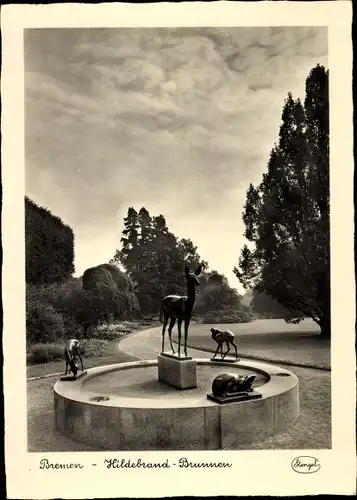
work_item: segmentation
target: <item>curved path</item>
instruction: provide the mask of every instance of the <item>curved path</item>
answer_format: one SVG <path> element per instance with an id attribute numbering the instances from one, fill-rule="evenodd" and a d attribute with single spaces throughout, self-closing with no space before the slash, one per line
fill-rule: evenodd
<path id="1" fill-rule="evenodd" d="M 121 339 L 118 344 L 118 349 L 127 355 L 135 357 L 139 359 L 153 359 L 160 354 L 161 350 L 162 335 L 161 334 L 161 327 L 156 327 L 146 330 L 142 330 L 127 336 Z M 188 347 L 188 355 L 197 358 L 207 358 L 209 355 L 204 351 Z M 168 336 L 165 336 L 165 351 L 170 351 L 170 345 Z M 177 344 L 175 344 L 175 349 L 177 352 Z M 183 353 L 183 347 L 181 348 Z"/>
<path id="2" fill-rule="evenodd" d="M 133 357 L 141 359 L 154 359 L 161 351 L 161 344 L 162 340 L 161 327 L 156 327 L 145 330 L 141 330 L 119 340 L 117 347 L 120 352 Z M 331 371 L 330 367 L 324 364 L 312 363 L 305 359 L 289 360 L 281 359 L 281 347 L 273 356 L 270 348 L 270 356 L 264 356 L 260 353 L 266 354 L 264 349 L 252 349 L 254 354 L 251 354 L 247 348 L 242 352 L 238 346 L 238 355 L 240 359 L 262 361 L 266 363 L 271 363 L 327 371 Z M 194 358 L 205 358 L 213 356 L 216 346 L 212 340 L 212 349 L 205 347 L 198 347 L 193 348 L 188 345 L 188 355 Z M 194 336 L 202 328 L 201 324 L 193 324 L 190 328 Z M 168 336 L 166 332 L 165 341 L 165 351 L 170 353 L 170 345 Z M 177 333 L 174 329 L 173 336 L 174 347 L 176 352 L 178 347 L 177 342 Z M 249 332 L 249 336 L 260 336 L 261 332 L 253 330 Z M 227 359 L 234 358 L 233 348 L 227 356 Z M 212 325 L 205 325 L 207 328 L 207 338 L 210 338 L 209 327 Z M 217 327 L 226 328 L 230 325 L 217 325 Z M 279 331 L 273 334 L 279 336 Z M 181 346 L 182 351 L 183 353 L 183 346 Z M 187 342 L 190 343 L 190 338 Z"/>

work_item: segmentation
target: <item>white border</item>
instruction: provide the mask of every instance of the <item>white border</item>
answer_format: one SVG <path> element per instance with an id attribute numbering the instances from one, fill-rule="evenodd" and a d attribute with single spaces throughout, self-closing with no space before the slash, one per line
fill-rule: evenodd
<path id="1" fill-rule="evenodd" d="M 210 496 L 219 495 L 261 495 L 352 494 L 356 488 L 355 405 L 356 384 L 355 375 L 354 326 L 355 303 L 353 237 L 353 187 L 351 2 L 270 2 L 248 3 L 234 2 L 163 4 L 102 4 L 98 5 L 58 4 L 43 6 L 3 6 L 1 20 L 3 43 L 2 117 L 3 207 L 3 241 L 4 373 L 7 493 L 9 498 L 35 498 L 150 497 L 188 495 Z M 233 462 L 233 468 L 212 471 L 180 469 L 158 470 L 110 470 L 103 467 L 91 468 L 93 453 L 50 453 L 52 461 L 80 461 L 87 466 L 82 470 L 46 471 L 38 469 L 39 460 L 47 454 L 27 454 L 26 405 L 24 252 L 24 123 L 23 28 L 35 27 L 230 26 L 273 26 L 328 26 L 329 44 L 331 148 L 332 351 L 332 450 L 308 450 L 221 452 L 190 452 L 190 460 L 228 460 Z M 297 455 L 311 455 L 318 458 L 322 468 L 315 474 L 295 474 L 289 464 Z M 144 458 L 152 460 L 187 455 L 181 452 L 149 452 Z M 95 459 L 99 462 L 113 453 L 95 453 Z M 132 453 L 134 458 L 145 454 Z"/>

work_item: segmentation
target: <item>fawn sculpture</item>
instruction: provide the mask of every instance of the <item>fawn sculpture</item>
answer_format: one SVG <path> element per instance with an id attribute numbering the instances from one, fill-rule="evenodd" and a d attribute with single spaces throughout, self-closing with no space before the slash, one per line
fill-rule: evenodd
<path id="1" fill-rule="evenodd" d="M 171 348 L 173 353 L 175 353 L 172 341 L 172 330 L 177 319 L 178 337 L 178 354 L 180 357 L 181 339 L 181 330 L 182 322 L 184 322 L 184 353 L 187 357 L 187 342 L 188 330 L 192 315 L 196 294 L 196 288 L 199 284 L 198 276 L 200 275 L 202 269 L 201 265 L 197 268 L 195 272 L 191 272 L 186 264 L 185 269 L 185 274 L 187 282 L 187 296 L 169 295 L 162 299 L 160 317 L 163 323 L 162 334 L 162 354 L 164 351 L 164 345 L 165 333 L 168 322 L 170 320 L 168 331 Z"/>
<path id="2" fill-rule="evenodd" d="M 212 334 L 212 339 L 218 343 L 217 348 L 213 357 L 214 359 L 217 354 L 220 348 L 221 354 L 221 359 L 224 359 L 227 354 L 230 350 L 230 345 L 233 345 L 236 355 L 237 360 L 238 358 L 237 347 L 235 343 L 235 337 L 232 331 L 227 330 L 223 331 L 215 328 L 211 328 L 210 330 Z M 223 343 L 225 343 L 228 349 L 222 357 L 223 351 Z"/>
<path id="3" fill-rule="evenodd" d="M 80 360 L 82 372 L 83 370 L 83 364 L 82 359 L 79 352 L 79 341 L 76 339 L 72 339 L 67 342 L 64 350 L 66 365 L 65 375 L 66 375 L 69 367 L 69 374 L 71 371 L 76 378 L 78 370 L 78 365 L 76 359 Z"/>

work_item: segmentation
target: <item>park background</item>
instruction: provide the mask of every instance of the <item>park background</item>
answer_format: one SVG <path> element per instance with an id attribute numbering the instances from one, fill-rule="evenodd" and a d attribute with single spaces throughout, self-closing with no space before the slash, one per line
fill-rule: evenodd
<path id="1" fill-rule="evenodd" d="M 169 216 L 136 203 L 128 205 L 120 226 L 120 246 L 112 248 L 112 257 L 89 267 L 75 273 L 76 236 L 71 226 L 31 196 L 25 196 L 26 282 L 26 330 L 28 375 L 31 379 L 56 373 L 63 364 L 63 346 L 66 338 L 79 337 L 87 367 L 127 360 L 129 355 L 118 352 L 118 342 L 135 331 L 150 329 L 153 337 L 158 334 L 160 302 L 164 295 L 172 293 L 186 294 L 184 267 L 196 268 L 200 264 L 202 268 L 188 344 L 192 348 L 213 352 L 215 348 L 209 333 L 209 325 L 228 328 L 235 332 L 240 356 L 291 364 L 310 371 L 300 372 L 302 413 L 300 423 L 288 437 L 277 438 L 273 447 L 284 446 L 302 448 L 314 441 L 315 447 L 330 447 L 330 266 L 329 243 L 329 127 L 328 72 L 324 66 L 317 64 L 306 71 L 299 85 L 304 88 L 303 97 L 297 97 L 287 90 L 279 102 L 280 123 L 275 130 L 265 158 L 266 171 L 252 184 L 246 176 L 245 201 L 241 214 L 226 213 L 241 221 L 242 232 L 239 239 L 243 244 L 234 248 L 225 241 L 227 235 L 208 231 L 206 235 L 220 250 L 220 261 L 227 270 L 226 252 L 237 255 L 227 278 L 220 268 L 213 268 L 194 240 L 196 231 L 187 222 L 181 226 L 180 237 L 172 227 L 172 208 Z M 28 181 L 36 159 L 41 165 L 39 185 L 50 185 L 41 150 L 34 150 L 34 145 L 43 131 L 43 125 L 31 126 L 34 109 L 40 118 L 48 118 L 39 96 L 42 90 L 53 91 L 53 75 L 37 88 L 39 66 L 49 64 L 47 59 L 35 57 L 35 68 L 29 68 L 28 76 L 26 181 L 31 194 L 34 184 Z M 189 180 L 186 190 L 194 195 L 199 187 L 200 201 L 205 200 L 208 218 L 215 209 L 224 205 L 227 198 L 210 184 L 205 199 L 204 169 L 198 185 Z M 94 195 L 96 180 L 89 178 L 93 185 L 92 191 L 78 194 L 83 206 L 73 204 L 78 218 L 90 220 L 91 210 L 103 209 Z M 71 199 L 61 197 L 57 188 L 70 185 L 66 175 L 61 181 L 59 168 L 50 194 L 56 207 L 62 198 L 62 213 L 70 213 Z M 44 408 L 31 395 L 28 399 L 30 431 L 43 422 L 49 408 Z M 87 175 L 83 160 L 76 153 L 76 176 Z M 60 160 L 59 147 L 52 136 L 51 140 L 54 164 Z M 302 37 L 306 48 L 320 32 Z M 162 177 L 162 167 L 155 181 L 170 184 L 171 178 Z M 286 33 L 275 29 L 271 36 L 283 40 Z M 215 174 L 217 179 L 227 172 L 221 167 Z M 38 382 L 39 393 L 47 387 L 45 382 Z M 186 169 L 181 178 L 184 185 L 190 169 Z M 95 238 L 91 258 L 96 256 L 97 242 Z M 271 91 L 257 87 L 249 92 Z M 89 210 L 92 192 L 94 205 Z M 218 229 L 226 225 L 223 218 Z M 57 108 L 61 125 L 61 109 Z M 38 451 L 38 443 L 31 448 Z M 152 164 L 152 177 L 156 171 Z M 57 93 L 57 100 L 64 97 Z M 141 198 L 134 192 L 134 199 Z"/>

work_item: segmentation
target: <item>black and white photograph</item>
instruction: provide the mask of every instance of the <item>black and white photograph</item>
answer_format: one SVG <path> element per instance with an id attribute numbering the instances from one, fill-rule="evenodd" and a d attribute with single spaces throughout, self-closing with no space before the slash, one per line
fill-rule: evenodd
<path id="1" fill-rule="evenodd" d="M 203 469 L 206 473 L 238 475 L 232 452 L 286 452 L 285 476 L 297 481 L 327 473 L 326 454 L 333 452 L 332 403 L 334 370 L 334 345 L 354 346 L 351 323 L 337 332 L 333 306 L 332 267 L 338 265 L 334 248 L 344 240 L 332 236 L 332 222 L 343 218 L 333 206 L 333 168 L 343 173 L 344 164 L 333 165 L 332 84 L 334 80 L 329 25 L 284 23 L 230 25 L 224 24 L 121 26 L 95 25 L 25 26 L 22 32 L 23 56 L 23 161 L 22 224 L 23 331 L 17 332 L 24 349 L 26 455 L 32 457 L 36 474 L 61 474 L 92 473 L 83 460 L 88 457 L 93 473 L 106 469 L 162 474 Z M 345 246 L 347 271 L 353 267 L 350 247 Z M 347 151 L 346 180 L 351 174 L 351 151 Z M 346 371 L 354 377 L 355 368 L 346 357 Z M 356 392 L 353 379 L 351 387 L 353 409 Z"/>

